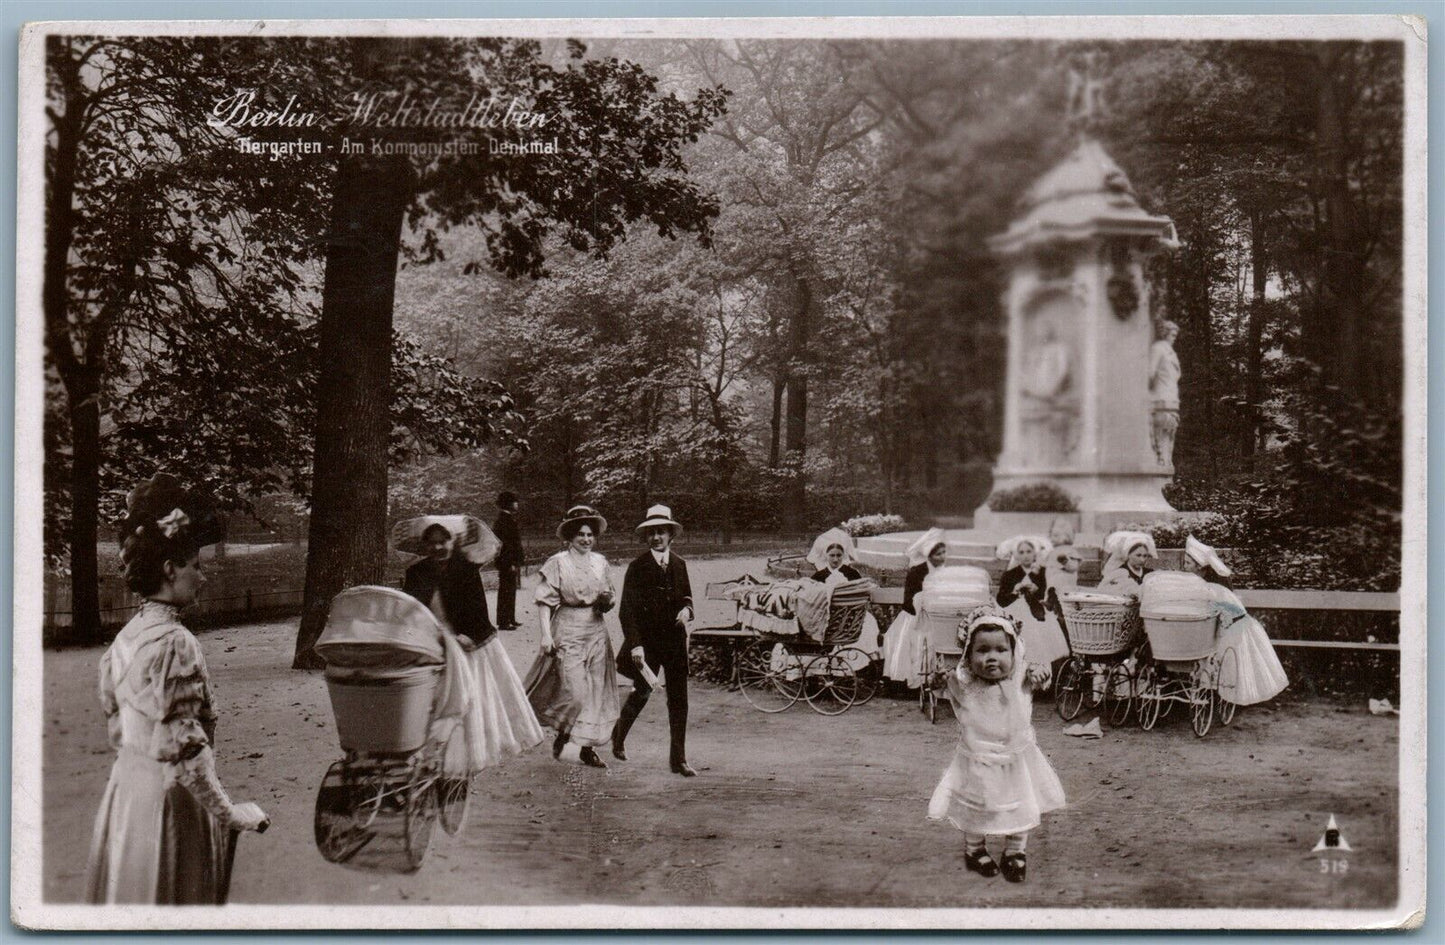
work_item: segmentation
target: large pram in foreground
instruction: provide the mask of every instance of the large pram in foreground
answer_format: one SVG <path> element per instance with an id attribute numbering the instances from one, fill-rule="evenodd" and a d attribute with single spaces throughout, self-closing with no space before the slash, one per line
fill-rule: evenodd
<path id="1" fill-rule="evenodd" d="M 441 711 L 458 679 L 448 679 L 446 649 L 438 623 L 427 608 L 407 594 L 386 587 L 360 586 L 344 591 L 333 600 L 326 628 L 314 649 L 327 662 L 325 676 L 344 757 L 329 767 L 318 792 L 315 808 L 315 841 L 326 860 L 361 868 L 409 872 L 419 869 L 430 843 L 437 819 L 449 834 L 461 830 L 470 791 L 467 752 L 461 717 Z"/>

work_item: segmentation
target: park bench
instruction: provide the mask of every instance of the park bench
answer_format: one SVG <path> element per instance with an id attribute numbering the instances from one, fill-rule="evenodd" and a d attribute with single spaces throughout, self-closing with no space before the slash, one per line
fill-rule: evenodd
<path id="1" fill-rule="evenodd" d="M 1397 613 L 1401 610 L 1399 593 L 1337 591 L 1244 589 L 1236 592 L 1249 611 L 1313 611 L 1359 613 Z M 1280 639 L 1270 638 L 1276 647 L 1398 652 L 1400 644 L 1362 641 Z M 703 642 L 752 637 L 751 631 L 735 627 L 700 628 L 692 634 L 693 639 Z M 871 601 L 874 606 L 895 610 L 902 607 L 903 587 L 878 587 L 871 592 Z M 732 582 L 708 584 L 706 593 L 710 599 L 719 599 L 715 593 Z"/>

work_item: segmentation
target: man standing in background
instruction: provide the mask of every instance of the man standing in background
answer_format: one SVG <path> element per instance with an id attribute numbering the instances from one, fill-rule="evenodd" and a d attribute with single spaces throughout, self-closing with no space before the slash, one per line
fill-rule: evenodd
<path id="1" fill-rule="evenodd" d="M 509 631 L 518 629 L 520 625 L 515 618 L 515 599 L 519 584 L 520 572 L 525 558 L 516 516 L 519 504 L 516 494 L 510 491 L 503 491 L 497 496 L 496 504 L 500 510 L 493 529 L 502 544 L 496 560 L 499 576 L 497 612 L 497 623 L 500 630 Z"/>

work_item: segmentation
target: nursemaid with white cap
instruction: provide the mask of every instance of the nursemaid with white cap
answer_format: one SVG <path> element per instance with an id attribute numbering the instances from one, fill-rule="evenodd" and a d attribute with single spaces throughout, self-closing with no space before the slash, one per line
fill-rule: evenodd
<path id="1" fill-rule="evenodd" d="M 948 549 L 944 531 L 937 527 L 929 529 L 907 548 L 907 559 L 910 566 L 905 576 L 902 610 L 892 622 L 884 636 L 883 647 L 883 672 L 885 677 L 903 683 L 910 689 L 917 689 L 921 683 L 921 671 L 923 640 L 916 626 L 915 598 L 922 592 L 926 577 L 946 565 Z"/>
<path id="2" fill-rule="evenodd" d="M 1185 568 L 1204 577 L 1215 610 L 1221 615 L 1217 651 L 1221 653 L 1231 646 L 1239 658 L 1239 678 L 1237 686 L 1220 688 L 1220 696 L 1238 705 L 1252 705 L 1271 699 L 1287 687 L 1288 678 L 1264 629 L 1255 618 L 1251 617 L 1238 597 L 1225 583 L 1232 573 L 1214 549 L 1190 535 L 1185 542 Z"/>

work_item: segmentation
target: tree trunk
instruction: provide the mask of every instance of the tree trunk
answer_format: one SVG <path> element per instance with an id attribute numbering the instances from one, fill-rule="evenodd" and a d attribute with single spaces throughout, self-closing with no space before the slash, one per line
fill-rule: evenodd
<path id="1" fill-rule="evenodd" d="M 382 583 L 386 557 L 388 458 L 390 432 L 392 329 L 395 282 L 404 214 L 413 199 L 414 175 L 406 159 L 342 158 L 335 192 L 321 313 L 313 494 L 303 609 L 293 668 L 314 668 L 322 664 L 312 648 L 324 626 L 332 597 L 349 586 Z"/>
<path id="2" fill-rule="evenodd" d="M 806 369 L 807 347 L 810 335 L 812 289 L 807 279 L 797 278 L 797 302 L 790 327 L 786 417 L 784 450 L 793 474 L 785 491 L 781 517 L 783 530 L 795 534 L 804 531 L 807 496 L 807 485 L 804 470 L 806 450 L 808 384 Z"/>
<path id="3" fill-rule="evenodd" d="M 72 460 L 70 546 L 72 609 L 71 639 L 78 643 L 100 643 L 104 638 L 99 602 L 97 545 L 99 519 L 99 481 L 101 460 L 100 437 L 100 394 L 99 371 L 86 367 L 70 371 L 66 386 L 70 406 L 69 415 L 72 443 Z"/>
<path id="4" fill-rule="evenodd" d="M 1329 381 L 1356 395 L 1364 394 L 1361 369 L 1364 362 L 1363 341 L 1358 325 L 1364 316 L 1364 262 L 1360 244 L 1359 220 L 1350 188 L 1344 115 L 1336 83 L 1341 58 L 1346 54 L 1343 43 L 1323 43 L 1316 52 L 1318 66 L 1316 131 L 1317 157 L 1325 214 L 1324 266 L 1322 286 L 1325 348 L 1322 363 Z"/>
<path id="5" fill-rule="evenodd" d="M 71 328 L 67 284 L 69 253 L 75 231 L 74 190 L 81 131 L 79 118 L 85 112 L 73 58 L 68 58 L 60 81 L 66 103 L 65 112 L 55 121 L 55 146 L 48 181 L 42 302 L 48 350 L 66 392 L 72 443 L 71 484 L 71 518 L 69 540 L 72 606 L 72 640 L 81 643 L 99 643 L 104 639 L 99 604 L 97 544 L 99 509 L 100 439 L 99 434 L 101 371 L 98 364 L 83 362 L 76 354 Z"/>
<path id="6" fill-rule="evenodd" d="M 781 458 L 781 441 L 783 397 L 786 386 L 786 377 L 780 373 L 773 377 L 770 429 L 769 468 L 775 469 L 779 466 Z"/>
<path id="7" fill-rule="evenodd" d="M 1263 409 L 1263 342 L 1266 313 L 1266 287 L 1268 275 L 1263 215 L 1256 213 L 1251 216 L 1252 301 L 1248 326 L 1247 371 L 1248 424 L 1241 442 L 1243 456 L 1253 457 L 1258 449 L 1262 449 Z"/>

